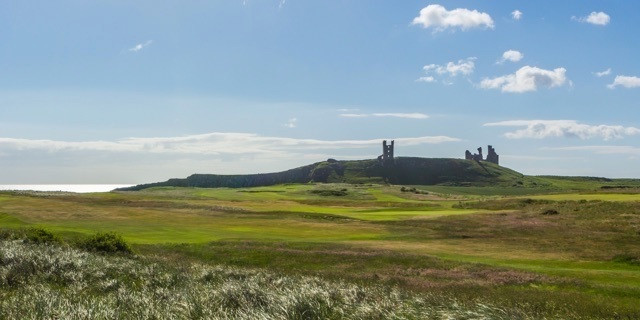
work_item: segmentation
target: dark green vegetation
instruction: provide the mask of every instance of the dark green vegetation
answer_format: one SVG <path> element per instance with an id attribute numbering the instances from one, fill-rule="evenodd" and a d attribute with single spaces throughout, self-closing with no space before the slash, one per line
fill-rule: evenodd
<path id="1" fill-rule="evenodd" d="M 235 175 L 195 174 L 183 179 L 173 179 L 163 182 L 145 184 L 120 189 L 120 191 L 138 191 L 155 187 L 240 188 L 267 186 L 282 184 L 296 184 L 313 182 L 361 184 L 374 183 L 378 184 L 387 183 L 399 185 L 424 185 L 435 186 L 448 187 L 483 187 L 479 189 L 468 188 L 453 189 L 453 193 L 488 195 L 505 195 L 547 193 L 551 191 L 564 192 L 572 190 L 590 190 L 599 189 L 614 192 L 640 189 L 640 180 L 632 179 L 613 179 L 594 177 L 527 176 L 510 169 L 487 162 L 479 162 L 459 159 L 437 158 L 397 157 L 392 165 L 384 166 L 377 160 L 338 161 L 333 159 L 281 172 L 260 174 Z"/>
<path id="2" fill-rule="evenodd" d="M 128 254 L 133 253 L 128 243 L 119 235 L 113 232 L 107 232 L 105 233 L 98 233 L 88 238 L 84 241 L 82 243 L 83 248 L 89 251 L 92 251 L 108 253 L 119 253 Z"/>
<path id="3" fill-rule="evenodd" d="M 392 166 L 384 166 L 377 160 L 338 161 L 330 159 L 325 161 L 277 173 L 238 175 L 194 174 L 185 179 L 171 179 L 165 182 L 147 184 L 121 189 L 132 191 L 161 186 L 215 188 L 220 187 L 229 187 L 233 188 L 246 187 L 267 186 L 288 183 L 326 182 L 337 183 L 388 183 L 408 185 L 431 185 L 440 184 L 466 186 L 500 185 L 510 187 L 531 187 L 549 185 L 545 181 L 525 176 L 515 171 L 486 162 L 480 162 L 456 159 L 423 158 L 409 157 L 398 157 Z"/>
<path id="4" fill-rule="evenodd" d="M 408 296 L 399 299 L 407 303 L 416 297 L 428 302 L 417 307 L 427 310 L 427 305 L 448 310 L 447 303 L 455 301 L 466 310 L 481 310 L 480 305 L 489 306 L 487 317 L 496 317 L 502 311 L 504 318 L 566 318 L 635 319 L 640 317 L 640 191 L 636 180 L 518 176 L 523 187 L 501 184 L 486 186 L 434 185 L 324 184 L 290 184 L 250 188 L 221 188 L 217 189 L 158 187 L 140 191 L 87 194 L 16 192 L 0 192 L 0 226 L 19 230 L 39 225 L 68 243 L 84 243 L 86 238 L 98 232 L 118 232 L 131 246 L 134 256 L 118 255 L 122 262 L 149 259 L 180 271 L 183 265 L 213 265 L 222 268 L 254 268 L 294 278 L 313 276 L 322 282 L 343 284 L 366 290 L 391 290 L 382 288 L 396 288 Z M 51 245 L 44 241 L 24 244 L 36 246 Z M 481 313 L 468 318 L 482 318 Z"/>

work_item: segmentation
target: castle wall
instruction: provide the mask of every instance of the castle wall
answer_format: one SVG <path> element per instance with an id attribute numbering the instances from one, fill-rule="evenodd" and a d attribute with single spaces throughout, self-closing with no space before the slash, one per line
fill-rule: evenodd
<path id="1" fill-rule="evenodd" d="M 485 160 L 483 157 L 482 151 L 482 147 L 477 148 L 478 153 L 474 154 L 473 154 L 468 150 L 465 151 L 465 160 L 485 161 L 493 163 L 499 165 L 499 155 L 495 152 L 495 148 L 494 148 L 490 145 L 488 145 L 488 153 Z"/>

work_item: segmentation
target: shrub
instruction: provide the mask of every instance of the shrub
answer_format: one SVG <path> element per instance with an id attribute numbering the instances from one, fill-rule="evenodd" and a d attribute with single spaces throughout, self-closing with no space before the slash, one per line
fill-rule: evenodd
<path id="1" fill-rule="evenodd" d="M 328 189 L 322 189 L 318 190 L 311 190 L 311 193 L 320 195 L 321 196 L 344 196 L 348 195 L 347 189 L 336 190 Z"/>
<path id="2" fill-rule="evenodd" d="M 557 215 L 560 213 L 557 210 L 553 209 L 547 209 L 542 212 L 542 215 Z"/>
<path id="3" fill-rule="evenodd" d="M 0 240 L 9 240 L 20 239 L 24 238 L 24 234 L 23 236 L 24 231 L 23 230 L 5 229 L 0 229 Z"/>
<path id="4" fill-rule="evenodd" d="M 403 186 L 400 190 L 402 192 L 411 192 L 415 194 L 429 194 L 429 192 L 421 190 L 416 189 L 415 187 L 409 188 L 407 188 Z"/>
<path id="5" fill-rule="evenodd" d="M 620 254 L 622 255 L 618 255 L 614 256 L 612 260 L 615 262 L 624 263 L 632 265 L 640 265 L 640 257 L 635 256 L 628 254 Z"/>
<path id="6" fill-rule="evenodd" d="M 86 250 L 108 253 L 123 253 L 128 254 L 133 253 L 128 243 L 119 235 L 115 233 L 111 232 L 106 233 L 98 233 L 90 237 L 84 241 L 83 246 Z"/>
<path id="7" fill-rule="evenodd" d="M 31 228 L 26 231 L 26 235 L 25 240 L 27 242 L 39 244 L 50 243 L 59 243 L 61 242 L 60 238 L 44 228 L 37 227 L 35 228 Z"/>

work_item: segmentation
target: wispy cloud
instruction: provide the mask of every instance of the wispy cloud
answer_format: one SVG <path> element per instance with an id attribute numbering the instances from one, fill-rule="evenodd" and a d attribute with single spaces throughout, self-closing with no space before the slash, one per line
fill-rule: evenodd
<path id="1" fill-rule="evenodd" d="M 614 82 L 608 85 L 608 88 L 613 89 L 619 86 L 621 86 L 627 88 L 636 88 L 640 87 L 640 77 L 633 76 L 629 76 L 619 75 L 615 77 Z"/>
<path id="2" fill-rule="evenodd" d="M 289 128 L 293 128 L 297 127 L 297 118 L 290 118 L 286 124 L 285 123 L 285 127 Z"/>
<path id="3" fill-rule="evenodd" d="M 175 137 L 132 138 L 111 141 L 68 141 L 37 139 L 0 138 L 0 150 L 9 152 L 35 150 L 51 152 L 80 151 L 125 152 L 178 154 L 228 154 L 232 155 L 247 154 L 276 154 L 301 153 L 311 150 L 330 150 L 373 147 L 379 144 L 382 138 L 366 140 L 333 140 L 301 139 L 281 137 L 274 137 L 248 133 L 235 133 L 215 132 L 204 134 Z M 407 146 L 426 144 L 434 144 L 460 141 L 460 139 L 446 136 L 423 136 L 417 137 L 394 138 L 397 142 Z"/>
<path id="4" fill-rule="evenodd" d="M 540 87 L 552 88 L 561 86 L 567 83 L 566 72 L 566 68 L 558 68 L 551 70 L 547 70 L 536 67 L 524 66 L 514 73 L 490 79 L 490 78 L 483 79 L 480 84 L 480 88 L 487 89 L 499 89 L 503 92 L 520 93 L 535 91 Z"/>
<path id="5" fill-rule="evenodd" d="M 418 119 L 426 119 L 430 117 L 426 114 L 420 113 L 373 113 L 369 114 L 357 113 L 344 113 L 339 115 L 341 116 L 339 117 L 354 118 L 379 117 L 393 117 L 397 118 Z"/>
<path id="6" fill-rule="evenodd" d="M 588 16 L 580 17 L 572 16 L 571 19 L 576 21 L 602 26 L 609 24 L 610 20 L 610 16 L 607 14 L 603 12 L 591 12 Z"/>
<path id="7" fill-rule="evenodd" d="M 442 65 L 436 64 L 431 64 L 423 66 L 423 70 L 428 75 L 420 77 L 415 81 L 419 82 L 435 82 L 437 79 L 433 76 L 447 76 L 451 78 L 455 77 L 459 75 L 467 76 L 473 73 L 475 68 L 475 63 L 476 57 L 469 57 L 469 58 L 458 60 L 457 62 L 451 61 L 446 64 Z M 452 83 L 451 79 L 446 79 L 442 82 L 448 85 Z"/>
<path id="8" fill-rule="evenodd" d="M 434 82 L 436 81 L 434 77 L 432 76 L 424 76 L 419 78 L 415 80 L 418 82 L 425 82 L 429 83 Z"/>
<path id="9" fill-rule="evenodd" d="M 137 44 L 134 46 L 128 49 L 128 51 L 133 52 L 138 52 L 142 50 L 152 44 L 153 42 L 152 40 L 148 40 L 148 41 L 141 43 Z"/>
<path id="10" fill-rule="evenodd" d="M 596 145 L 590 146 L 572 146 L 562 147 L 544 148 L 548 150 L 571 151 L 588 151 L 599 154 L 612 154 L 635 155 L 640 155 L 640 147 L 630 146 L 618 146 Z"/>
<path id="11" fill-rule="evenodd" d="M 609 68 L 603 71 L 597 72 L 592 73 L 595 74 L 597 77 L 601 77 L 606 76 L 611 74 L 611 68 Z"/>
<path id="12" fill-rule="evenodd" d="M 434 72 L 440 75 L 444 74 L 448 74 L 450 76 L 456 76 L 460 74 L 464 75 L 468 75 L 474 72 L 475 66 L 474 60 L 476 60 L 476 57 L 469 57 L 469 58 L 458 60 L 458 62 L 449 62 L 445 65 L 432 64 L 426 65 L 423 68 L 424 71 L 428 73 L 430 72 Z"/>
<path id="13" fill-rule="evenodd" d="M 442 6 L 437 4 L 432 4 L 420 10 L 419 15 L 413 19 L 412 24 L 421 26 L 424 28 L 433 28 L 435 32 L 443 31 L 447 29 L 459 29 L 463 31 L 474 28 L 494 29 L 494 22 L 489 14 L 475 10 L 471 10 L 464 8 L 460 8 L 449 10 Z"/>
<path id="14" fill-rule="evenodd" d="M 605 140 L 618 139 L 628 136 L 640 134 L 640 129 L 633 127 L 626 127 L 619 125 L 593 125 L 583 124 L 573 120 L 510 120 L 483 124 L 484 126 L 525 127 L 522 129 L 505 133 L 505 136 L 510 139 L 516 139 L 531 138 L 540 139 L 554 137 L 576 137 L 582 139 L 600 138 Z"/>
<path id="15" fill-rule="evenodd" d="M 581 159 L 578 157 L 568 157 L 548 156 L 544 156 L 522 155 L 517 155 L 501 154 L 499 159 L 511 159 L 515 160 L 536 161 L 549 161 L 568 160 L 572 159 L 570 160 Z"/>
<path id="16" fill-rule="evenodd" d="M 521 11 L 516 9 L 517 10 L 514 10 L 511 14 L 512 18 L 515 20 L 520 20 L 523 14 Z"/>

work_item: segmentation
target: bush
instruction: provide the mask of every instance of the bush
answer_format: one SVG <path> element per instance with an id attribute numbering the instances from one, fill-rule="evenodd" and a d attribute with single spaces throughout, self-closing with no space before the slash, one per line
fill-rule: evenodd
<path id="1" fill-rule="evenodd" d="M 86 250 L 93 251 L 108 253 L 120 253 L 131 254 L 132 251 L 128 243 L 119 235 L 115 233 L 111 232 L 105 233 L 98 233 L 90 237 L 84 241 L 83 246 Z"/>
<path id="2" fill-rule="evenodd" d="M 640 257 L 631 255 L 629 254 L 620 254 L 622 255 L 618 255 L 614 256 L 612 260 L 615 262 L 623 263 L 633 265 L 640 265 Z"/>
<path id="3" fill-rule="evenodd" d="M 415 194 L 429 194 L 429 192 L 421 190 L 416 189 L 415 187 L 409 188 L 407 188 L 403 186 L 400 190 L 402 192 L 411 192 Z"/>
<path id="4" fill-rule="evenodd" d="M 24 232 L 23 230 L 17 231 L 19 230 L 9 229 L 0 229 L 0 240 L 11 240 L 20 239 L 24 238 Z"/>
<path id="5" fill-rule="evenodd" d="M 548 209 L 544 211 L 543 210 L 542 215 L 557 215 L 560 213 L 557 210 L 553 209 Z"/>
<path id="6" fill-rule="evenodd" d="M 36 227 L 38 228 L 31 228 L 26 231 L 26 235 L 25 240 L 27 242 L 39 244 L 50 243 L 59 243 L 61 242 L 60 238 L 49 231 L 43 228 Z"/>
<path id="7" fill-rule="evenodd" d="M 320 195 L 321 196 L 344 196 L 348 195 L 347 189 L 336 190 L 328 189 L 322 189 L 318 190 L 311 190 L 311 193 Z"/>

